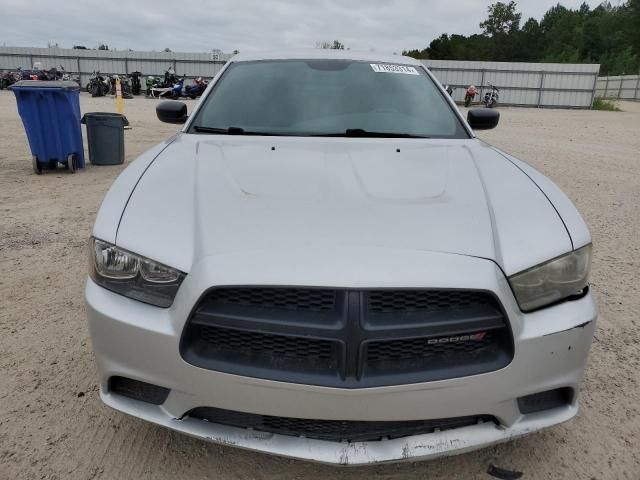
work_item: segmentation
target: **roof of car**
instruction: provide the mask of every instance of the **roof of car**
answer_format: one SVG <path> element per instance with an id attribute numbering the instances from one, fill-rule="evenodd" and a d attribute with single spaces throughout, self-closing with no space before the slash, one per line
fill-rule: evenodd
<path id="1" fill-rule="evenodd" d="M 231 58 L 230 61 L 235 62 L 269 60 L 300 59 L 342 59 L 383 63 L 418 65 L 423 65 L 419 61 L 407 56 L 383 54 L 372 52 L 360 52 L 352 50 L 312 49 L 302 49 L 298 50 L 287 50 L 268 52 L 239 53 Z"/>

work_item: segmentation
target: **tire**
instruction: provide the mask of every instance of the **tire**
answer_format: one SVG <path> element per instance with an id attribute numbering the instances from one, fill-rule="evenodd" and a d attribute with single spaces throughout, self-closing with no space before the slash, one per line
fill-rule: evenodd
<path id="1" fill-rule="evenodd" d="M 469 106 L 471 103 L 471 97 L 468 95 L 465 96 L 464 105 L 465 107 L 469 107 Z"/>
<path id="2" fill-rule="evenodd" d="M 32 156 L 32 164 L 34 172 L 39 175 L 42 174 L 42 167 L 38 160 L 36 156 Z"/>
<path id="3" fill-rule="evenodd" d="M 75 173 L 77 169 L 77 165 L 76 156 L 75 154 L 70 154 L 67 159 L 67 166 L 69 170 L 70 173 Z"/>

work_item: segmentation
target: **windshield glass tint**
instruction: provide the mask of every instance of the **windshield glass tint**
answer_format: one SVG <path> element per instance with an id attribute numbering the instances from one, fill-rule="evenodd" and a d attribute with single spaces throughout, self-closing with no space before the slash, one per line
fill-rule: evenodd
<path id="1" fill-rule="evenodd" d="M 292 135 L 340 135 L 350 130 L 436 138 L 469 138 L 463 126 L 430 77 L 419 67 L 382 64 L 345 60 L 279 60 L 271 61 L 240 62 L 230 65 L 205 101 L 190 130 L 220 129 L 219 134 L 232 127 L 236 133 Z"/>

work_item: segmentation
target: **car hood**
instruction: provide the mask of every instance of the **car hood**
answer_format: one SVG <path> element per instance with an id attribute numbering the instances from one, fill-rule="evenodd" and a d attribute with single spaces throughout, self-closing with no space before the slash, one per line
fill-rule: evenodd
<path id="1" fill-rule="evenodd" d="M 247 137 L 181 134 L 163 150 L 142 175 L 125 208 L 117 233 L 116 244 L 187 272 L 203 257 L 245 252 L 300 251 L 322 252 L 339 248 L 370 248 L 384 250 L 429 251 L 493 259 L 508 275 L 572 250 L 571 240 L 561 219 L 547 197 L 525 173 L 505 156 L 476 139 L 464 140 L 371 139 Z"/>

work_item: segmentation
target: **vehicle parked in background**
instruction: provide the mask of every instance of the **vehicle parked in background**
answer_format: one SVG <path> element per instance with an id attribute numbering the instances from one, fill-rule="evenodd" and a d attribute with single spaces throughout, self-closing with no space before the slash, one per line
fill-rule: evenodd
<path id="1" fill-rule="evenodd" d="M 110 78 L 106 76 L 101 74 L 100 71 L 94 71 L 90 78 L 88 83 L 86 87 L 88 93 L 92 94 L 92 97 L 96 97 L 108 95 L 111 91 L 111 83 Z"/>
<path id="2" fill-rule="evenodd" d="M 129 76 L 131 84 L 131 93 L 134 95 L 140 95 L 142 90 L 141 80 L 142 76 L 142 72 L 136 71 L 129 74 Z"/>
<path id="3" fill-rule="evenodd" d="M 167 93 L 174 89 L 176 85 L 180 80 L 176 75 L 174 69 L 170 66 L 165 72 L 164 77 L 152 76 L 148 76 L 146 80 L 146 95 L 154 97 L 167 96 Z M 184 79 L 182 79 L 183 83 Z"/>
<path id="4" fill-rule="evenodd" d="M 183 96 L 190 97 L 188 98 L 194 99 L 202 95 L 208 86 L 208 82 L 201 77 L 197 77 L 199 78 L 194 79 L 192 85 L 184 86 Z"/>
<path id="5" fill-rule="evenodd" d="M 126 76 L 112 75 L 109 80 L 111 84 L 110 88 L 110 92 L 112 95 L 116 95 L 116 85 L 118 78 L 120 81 L 122 98 L 127 99 L 133 98 L 131 91 L 131 87 L 130 78 Z"/>
<path id="6" fill-rule="evenodd" d="M 236 55 L 223 69 L 189 116 L 185 102 L 159 102 L 156 111 L 161 121 L 185 125 L 179 132 L 136 159 L 115 181 L 99 210 L 90 243 L 90 273 L 85 292 L 90 333 L 97 363 L 101 400 L 115 409 L 195 437 L 227 445 L 320 462 L 349 465 L 434 458 L 497 444 L 567 421 L 578 413 L 578 395 L 598 313 L 588 282 L 591 254 L 591 234 L 574 205 L 549 179 L 525 163 L 477 138 L 473 130 L 495 128 L 500 112 L 483 108 L 469 110 L 466 122 L 447 93 L 421 62 L 407 57 L 319 50 Z"/>
<path id="7" fill-rule="evenodd" d="M 3 72 L 0 76 L 0 90 L 7 88 L 12 85 L 18 81 L 22 80 L 25 76 L 23 70 L 19 67 L 13 71 Z"/>
<path id="8" fill-rule="evenodd" d="M 487 108 L 491 108 L 495 107 L 498 103 L 499 97 L 499 89 L 492 84 L 488 82 L 488 85 L 492 88 L 487 92 L 485 93 L 484 98 L 484 103 Z"/>
<path id="9" fill-rule="evenodd" d="M 183 96 L 184 92 L 183 91 L 185 78 L 184 76 L 179 79 L 172 86 L 164 87 L 156 86 L 151 88 L 151 96 L 156 98 L 160 98 L 177 99 Z"/>
<path id="10" fill-rule="evenodd" d="M 478 94 L 478 90 L 475 85 L 471 85 L 466 89 L 465 94 L 464 103 L 465 107 L 469 107 L 474 100 L 476 95 Z"/>
<path id="11" fill-rule="evenodd" d="M 147 97 L 152 96 L 152 89 L 158 86 L 160 83 L 158 78 L 150 75 L 151 76 L 147 76 L 145 81 L 146 89 L 145 94 Z"/>

